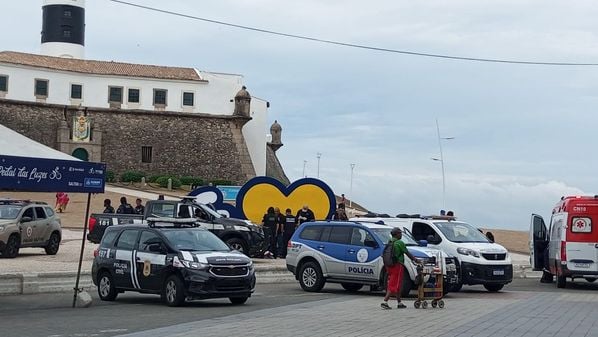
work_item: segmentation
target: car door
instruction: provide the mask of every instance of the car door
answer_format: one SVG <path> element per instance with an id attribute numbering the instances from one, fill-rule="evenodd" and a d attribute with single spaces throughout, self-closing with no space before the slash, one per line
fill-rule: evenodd
<path id="1" fill-rule="evenodd" d="M 128 289 L 140 289 L 139 285 L 137 281 L 136 266 L 134 256 L 138 236 L 140 231 L 136 229 L 127 229 L 122 231 L 115 244 L 115 249 L 116 251 L 113 269 L 114 280 L 116 287 Z"/>
<path id="2" fill-rule="evenodd" d="M 532 269 L 537 271 L 542 270 L 545 266 L 545 250 L 547 247 L 547 231 L 545 223 L 542 217 L 536 214 L 532 214 L 530 224 L 529 237 L 530 259 Z"/>
<path id="3" fill-rule="evenodd" d="M 37 228 L 37 224 L 35 215 L 35 211 L 33 207 L 27 207 L 23 212 L 19 221 L 19 230 L 20 228 L 22 246 L 26 247 L 27 246 L 35 245 L 36 244 L 34 232 L 35 232 Z"/>
<path id="4" fill-rule="evenodd" d="M 224 230 L 224 226 L 220 224 L 221 225 L 215 225 L 212 216 L 202 208 L 197 205 L 182 205 L 179 207 L 188 207 L 190 216 L 195 218 L 200 227 L 211 231 L 218 230 Z"/>
<path id="5" fill-rule="evenodd" d="M 144 230 L 139 237 L 138 249 L 135 255 L 136 267 L 136 275 L 140 288 L 144 290 L 157 291 L 161 290 L 161 277 L 166 265 L 166 246 L 162 238 L 154 232 L 149 230 Z"/>
<path id="6" fill-rule="evenodd" d="M 330 225 L 332 226 L 325 226 L 318 248 L 323 254 L 321 254 L 326 264 L 329 275 L 339 277 L 347 277 L 346 268 L 347 249 L 351 242 L 352 230 L 353 226 Z"/>
<path id="7" fill-rule="evenodd" d="M 372 234 L 364 228 L 352 227 L 351 240 L 350 244 L 346 246 L 345 253 L 345 272 L 348 277 L 359 280 L 377 280 L 378 276 L 376 273 L 376 258 L 380 256 L 380 253 L 376 251 L 380 247 L 373 247 L 373 243 L 377 244 Z"/>
<path id="8" fill-rule="evenodd" d="M 43 244 L 49 239 L 50 223 L 48 217 L 44 211 L 43 207 L 38 207 L 34 207 L 36 218 L 36 224 L 33 231 L 34 241 L 37 244 Z"/>

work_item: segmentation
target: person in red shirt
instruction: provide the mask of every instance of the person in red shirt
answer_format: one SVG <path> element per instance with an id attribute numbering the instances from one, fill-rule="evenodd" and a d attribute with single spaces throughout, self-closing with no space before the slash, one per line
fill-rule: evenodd
<path id="1" fill-rule="evenodd" d="M 404 242 L 401 240 L 402 236 L 402 232 L 400 228 L 396 227 L 391 230 L 392 237 L 390 241 L 393 246 L 393 251 L 395 264 L 386 268 L 388 276 L 387 288 L 383 303 L 381 305 L 382 309 L 386 310 L 391 309 L 388 303 L 389 298 L 394 295 L 396 298 L 398 303 L 397 308 L 402 309 L 407 307 L 401 302 L 400 296 L 402 280 L 404 276 L 404 256 L 406 255 L 415 263 L 420 263 L 420 261 L 413 256 L 408 250 Z"/>

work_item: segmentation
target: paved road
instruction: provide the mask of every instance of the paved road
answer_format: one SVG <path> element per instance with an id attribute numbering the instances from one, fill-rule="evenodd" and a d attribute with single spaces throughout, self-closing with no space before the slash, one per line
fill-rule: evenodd
<path id="1" fill-rule="evenodd" d="M 215 300 L 195 302 L 181 308 L 168 308 L 161 303 L 158 297 L 148 295 L 124 294 L 114 303 L 102 302 L 95 298 L 93 307 L 86 309 L 69 309 L 73 294 L 56 294 L 0 297 L 0 322 L 10 322 L 10 328 L 2 327 L 2 336 L 95 336 L 99 337 L 126 334 L 149 330 L 139 335 L 158 336 L 193 331 L 192 335 L 218 335 L 220 328 L 238 332 L 242 335 L 251 336 L 251 329 L 244 333 L 244 324 L 261 332 L 261 336 L 277 335 L 274 331 L 260 329 L 277 324 L 271 319 L 288 320 L 284 323 L 305 325 L 306 333 L 297 335 L 308 335 L 314 321 L 326 328 L 330 324 L 345 324 L 342 329 L 331 331 L 330 335 L 345 334 L 355 331 L 368 332 L 356 315 L 381 315 L 378 306 L 381 295 L 362 292 L 354 295 L 346 293 L 336 285 L 328 285 L 323 293 L 315 294 L 303 292 L 296 283 L 259 285 L 255 294 L 246 305 L 238 306 L 230 305 L 227 300 Z M 464 291 L 446 297 L 447 308 L 442 311 L 419 311 L 410 307 L 402 316 L 420 319 L 427 314 L 437 315 L 429 318 L 459 322 L 464 324 L 445 324 L 446 332 L 452 331 L 455 336 L 462 335 L 475 324 L 488 324 L 487 316 L 493 313 L 508 320 L 510 310 L 523 311 L 530 316 L 532 311 L 555 306 L 551 298 L 573 299 L 572 303 L 588 304 L 587 299 L 596 300 L 594 290 L 598 290 L 598 285 L 581 282 L 564 289 L 557 289 L 554 284 L 540 284 L 537 279 L 518 279 L 501 293 L 490 294 L 481 287 L 464 287 Z M 340 315 L 346 318 L 341 322 L 327 320 Z M 373 326 L 386 327 L 386 321 L 382 320 Z M 539 316 L 546 320 L 550 316 L 545 312 Z M 150 330 L 167 326 L 172 330 Z M 426 332 L 432 336 L 436 330 L 430 330 Z M 519 308 L 528 302 L 531 307 Z M 595 316 L 593 320 L 598 319 L 598 311 Z M 385 335 L 383 330 L 377 335 Z M 411 305 L 412 299 L 406 302 Z"/>

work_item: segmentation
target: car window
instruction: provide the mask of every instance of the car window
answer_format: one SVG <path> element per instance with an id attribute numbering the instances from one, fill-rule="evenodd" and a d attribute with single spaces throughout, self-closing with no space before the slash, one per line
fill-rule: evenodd
<path id="1" fill-rule="evenodd" d="M 113 242 L 117 235 L 118 235 L 119 231 L 115 230 L 111 230 L 113 231 L 105 231 L 105 232 L 101 241 L 100 247 L 111 247 Z"/>
<path id="2" fill-rule="evenodd" d="M 21 217 L 29 217 L 34 220 L 35 219 L 34 210 L 33 208 L 28 208 L 23 212 L 23 216 Z"/>
<path id="3" fill-rule="evenodd" d="M 152 210 L 150 214 L 153 216 L 162 217 L 175 217 L 175 205 L 173 204 L 161 203 L 154 203 L 152 206 Z"/>
<path id="4" fill-rule="evenodd" d="M 361 246 L 365 246 L 365 242 L 366 240 L 373 241 L 375 241 L 374 240 L 370 234 L 364 229 L 360 228 L 353 228 L 352 232 L 351 241 L 351 245 Z"/>
<path id="5" fill-rule="evenodd" d="M 132 250 L 134 249 L 138 233 L 138 230 L 124 230 L 118 239 L 118 240 L 116 244 L 116 248 L 126 250 Z"/>
<path id="6" fill-rule="evenodd" d="M 486 236 L 482 234 L 479 230 L 469 224 L 460 222 L 435 222 L 435 224 L 449 241 L 460 243 L 465 242 L 474 242 L 487 243 L 489 242 Z"/>
<path id="7" fill-rule="evenodd" d="M 13 219 L 17 218 L 22 208 L 22 206 L 16 205 L 0 205 L 0 219 Z"/>
<path id="8" fill-rule="evenodd" d="M 46 219 L 46 215 L 43 208 L 41 207 L 35 207 L 35 211 L 37 219 Z"/>
<path id="9" fill-rule="evenodd" d="M 346 244 L 350 244 L 351 240 L 352 232 L 353 227 L 343 226 L 332 226 L 332 228 L 328 241 L 332 243 Z"/>
<path id="10" fill-rule="evenodd" d="M 46 207 L 44 208 L 48 217 L 50 217 L 54 216 L 55 212 L 54 211 L 51 207 Z"/>
<path id="11" fill-rule="evenodd" d="M 150 244 L 154 244 L 163 242 L 163 241 L 158 235 L 153 232 L 147 231 L 143 231 L 141 234 L 139 242 L 139 251 L 150 252 L 149 247 Z"/>
<path id="12" fill-rule="evenodd" d="M 197 251 L 230 251 L 230 247 L 228 246 L 214 234 L 206 230 L 194 229 L 174 229 L 170 230 L 166 230 L 162 231 L 163 234 L 167 239 L 172 247 L 180 250 Z"/>
<path id="13" fill-rule="evenodd" d="M 300 239 L 319 241 L 322 230 L 322 226 L 309 226 L 304 228 L 300 235 Z"/>

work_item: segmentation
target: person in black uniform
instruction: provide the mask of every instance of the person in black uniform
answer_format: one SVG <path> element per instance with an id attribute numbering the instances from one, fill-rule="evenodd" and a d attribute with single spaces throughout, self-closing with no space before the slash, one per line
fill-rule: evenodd
<path id="1" fill-rule="evenodd" d="M 282 257 L 286 259 L 286 254 L 288 246 L 288 243 L 294 233 L 296 226 L 296 219 L 293 215 L 291 209 L 287 208 L 285 212 L 284 220 L 284 224 L 282 229 L 283 235 L 283 243 L 282 250 L 283 254 Z"/>
<path id="2" fill-rule="evenodd" d="M 264 231 L 265 239 L 268 244 L 266 251 L 264 254 L 265 257 L 270 258 L 276 258 L 276 235 L 278 228 L 278 224 L 279 220 L 275 212 L 273 207 L 269 207 L 266 214 L 264 215 L 262 223 Z"/>
<path id="3" fill-rule="evenodd" d="M 311 221 L 315 221 L 315 216 L 312 210 L 310 209 L 309 209 L 308 205 L 304 205 L 303 208 L 298 211 L 296 218 L 297 224 L 300 225 L 305 222 Z"/>

